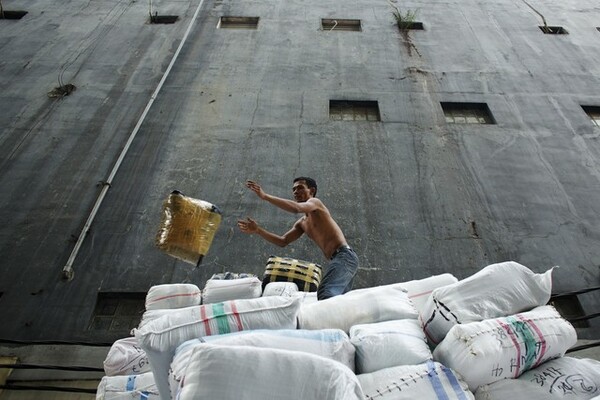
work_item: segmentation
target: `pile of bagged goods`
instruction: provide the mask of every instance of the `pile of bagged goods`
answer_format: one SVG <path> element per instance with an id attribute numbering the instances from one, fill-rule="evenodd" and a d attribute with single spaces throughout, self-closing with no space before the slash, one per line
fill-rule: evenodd
<path id="1" fill-rule="evenodd" d="M 263 280 L 253 275 L 228 273 L 212 276 L 202 290 L 194 284 L 170 284 L 154 286 L 147 292 L 144 315 L 132 336 L 118 340 L 112 346 L 104 362 L 105 376 L 98 387 L 97 399 L 291 399 L 382 399 L 470 399 L 485 400 L 600 399 L 600 361 L 566 357 L 565 352 L 577 342 L 576 329 L 548 304 L 552 285 L 551 269 L 540 275 L 513 261 L 489 265 L 473 275 L 460 281 L 449 273 L 418 280 L 355 290 L 323 301 L 316 300 L 316 290 L 321 278 L 319 265 L 278 257 L 270 257 Z"/>

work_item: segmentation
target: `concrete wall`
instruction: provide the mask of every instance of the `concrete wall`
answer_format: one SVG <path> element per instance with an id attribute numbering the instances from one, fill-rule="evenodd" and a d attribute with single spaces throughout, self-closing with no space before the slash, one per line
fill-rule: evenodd
<path id="1" fill-rule="evenodd" d="M 462 279 L 491 263 L 515 259 L 538 273 L 558 264 L 553 277 L 555 293 L 598 285 L 600 262 L 600 129 L 592 124 L 580 105 L 600 105 L 600 10 L 595 1 L 565 1 L 554 4 L 532 4 L 550 24 L 566 27 L 569 35 L 543 35 L 540 17 L 522 1 L 413 1 L 397 4 L 402 10 L 414 9 L 426 30 L 409 32 L 410 42 L 397 30 L 387 1 L 205 1 L 178 58 L 123 161 L 74 264 L 74 280 L 63 281 L 61 271 L 100 191 L 97 182 L 106 179 L 181 41 L 199 2 L 154 2 L 159 13 L 180 15 L 176 25 L 149 25 L 146 3 L 44 3 L 31 0 L 17 5 L 30 13 L 19 22 L 0 21 L 0 79 L 4 88 L 0 95 L 0 188 L 0 255 L 2 270 L 0 309 L 2 337 L 110 340 L 114 335 L 86 330 L 99 292 L 145 292 L 153 284 L 190 281 L 201 286 L 213 273 L 227 271 L 261 274 L 270 253 L 325 263 L 322 255 L 305 237 L 284 250 L 238 232 L 235 220 L 250 215 L 270 230 L 283 234 L 298 217 L 261 202 L 242 185 L 247 178 L 258 180 L 270 194 L 291 196 L 292 177 L 305 174 L 318 180 L 319 194 L 359 255 L 361 266 L 354 287 L 364 287 L 416 279 L 447 271 Z M 160 221 L 161 203 L 172 189 L 217 204 L 225 216 L 208 255 L 199 269 L 162 254 L 152 243 Z M 439 102 L 486 102 L 497 124 L 491 125 L 447 125 Z M 330 100 L 378 100 L 381 122 L 330 121 L 327 110 Z M 215 29 L 220 16 L 260 16 L 257 30 Z M 362 32 L 322 31 L 320 18 L 361 19 Z M 78 88 L 71 96 L 56 100 L 46 97 L 60 75 Z M 598 311 L 599 295 L 581 296 L 585 312 Z M 4 2 L 5 10 L 18 4 Z"/>

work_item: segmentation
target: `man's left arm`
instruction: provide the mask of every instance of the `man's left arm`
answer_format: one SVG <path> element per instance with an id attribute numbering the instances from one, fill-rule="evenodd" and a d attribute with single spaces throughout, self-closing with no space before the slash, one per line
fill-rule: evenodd
<path id="1" fill-rule="evenodd" d="M 247 181 L 246 186 L 257 194 L 261 199 L 266 201 L 285 211 L 292 213 L 309 213 L 321 207 L 322 203 L 317 198 L 311 198 L 305 202 L 299 203 L 295 201 L 278 197 L 268 194 L 262 190 L 261 186 L 257 183 L 252 181 Z"/>

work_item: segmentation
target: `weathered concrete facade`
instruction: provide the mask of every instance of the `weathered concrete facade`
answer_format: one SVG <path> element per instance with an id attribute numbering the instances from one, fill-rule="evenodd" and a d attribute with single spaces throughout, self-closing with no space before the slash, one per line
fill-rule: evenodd
<path id="1" fill-rule="evenodd" d="M 149 25 L 147 2 L 76 3 L 60 0 L 51 4 L 31 0 L 17 4 L 4 0 L 4 8 L 29 11 L 21 21 L 0 20 L 0 182 L 1 338 L 23 339 L 113 340 L 112 334 L 87 330 L 98 292 L 145 292 L 153 284 L 190 281 L 201 286 L 213 273 L 227 271 L 261 274 L 270 253 L 325 263 L 325 259 L 305 237 L 284 250 L 238 232 L 235 220 L 250 215 L 270 230 L 283 234 L 297 218 L 260 201 L 242 185 L 246 178 L 257 179 L 269 193 L 290 197 L 293 176 L 308 175 L 319 181 L 319 193 L 359 255 L 361 264 L 355 288 L 416 279 L 449 271 L 461 279 L 492 263 L 513 259 L 539 272 L 556 265 L 553 291 L 562 292 L 600 284 L 600 131 L 580 106 L 600 106 L 600 7 L 595 0 L 532 4 L 550 24 L 564 26 L 568 35 L 545 35 L 539 28 L 542 19 L 522 1 L 414 1 L 394 3 L 403 10 L 416 10 L 425 30 L 409 32 L 409 44 L 395 26 L 389 2 L 355 1 L 203 0 L 196 21 L 193 17 L 199 2 L 154 2 L 159 13 L 180 15 L 174 25 Z M 173 189 L 217 204 L 225 216 L 208 255 L 198 270 L 162 253 L 153 245 L 163 199 Z M 108 176 L 137 123 L 140 127 L 112 183 L 73 265 L 74 280 L 64 281 L 61 272 Z M 377 100 L 381 116 L 380 122 L 329 120 L 328 109 L 331 100 Z M 496 123 L 484 125 L 447 124 L 439 102 L 486 103 Z M 216 29 L 220 16 L 260 16 L 257 30 Z M 321 30 L 321 18 L 361 19 L 361 32 Z M 145 119 L 140 119 L 192 20 L 191 31 Z M 56 100 L 46 97 L 59 78 L 78 87 L 71 95 Z M 598 311 L 600 296 L 580 296 L 586 313 Z M 592 328 L 582 330 L 583 336 L 594 336 L 598 322 L 591 321 Z"/>

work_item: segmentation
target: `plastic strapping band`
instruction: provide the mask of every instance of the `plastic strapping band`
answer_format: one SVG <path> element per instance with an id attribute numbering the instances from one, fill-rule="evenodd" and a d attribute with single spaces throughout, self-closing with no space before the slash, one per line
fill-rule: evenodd
<path id="1" fill-rule="evenodd" d="M 213 312 L 213 316 L 217 323 L 218 330 L 218 334 L 222 334 L 231 333 L 231 329 L 230 329 L 227 316 L 224 310 L 224 303 L 216 303 L 212 305 Z"/>
<path id="2" fill-rule="evenodd" d="M 236 323 L 237 325 L 237 330 L 239 331 L 243 331 L 243 325 L 237 309 L 236 305 L 234 301 L 231 301 L 230 303 L 232 312 Z"/>
<path id="3" fill-rule="evenodd" d="M 524 318 L 520 313 L 516 315 L 523 321 L 527 323 L 530 327 L 534 329 L 540 341 L 541 346 L 540 352 L 536 362 L 532 367 L 536 367 L 541 364 L 542 361 L 547 349 L 547 344 L 543 334 L 542 333 L 534 322 L 533 320 Z M 537 347 L 537 342 L 536 345 Z"/>
<path id="4" fill-rule="evenodd" d="M 205 330 L 206 336 L 211 336 L 212 334 L 210 324 L 206 314 L 206 310 L 207 306 L 202 306 L 200 307 L 200 311 L 201 321 L 203 322 Z"/>
<path id="5" fill-rule="evenodd" d="M 428 374 L 431 384 L 436 394 L 438 400 L 449 400 L 449 399 L 435 370 L 435 363 L 430 360 L 427 361 Z"/>
<path id="6" fill-rule="evenodd" d="M 452 371 L 452 370 L 442 365 L 441 368 L 443 372 L 444 372 L 454 391 L 456 395 L 459 400 L 468 400 L 463 389 L 462 388 L 456 377 Z"/>
<path id="7" fill-rule="evenodd" d="M 135 389 L 135 385 L 136 375 L 130 375 L 132 376 L 128 376 L 128 377 L 126 385 L 126 391 L 134 391 Z"/>
<path id="8" fill-rule="evenodd" d="M 536 361 L 536 353 L 537 341 L 532 333 L 528 324 L 524 321 L 520 321 L 515 318 L 511 316 L 506 319 L 514 326 L 516 332 L 524 344 L 525 348 L 525 356 L 523 368 L 524 371 L 529 370 Z M 522 362 L 518 359 L 518 363 Z"/>
<path id="9" fill-rule="evenodd" d="M 149 392 L 141 392 L 140 399 L 141 400 L 145 400 L 149 399 Z"/>

